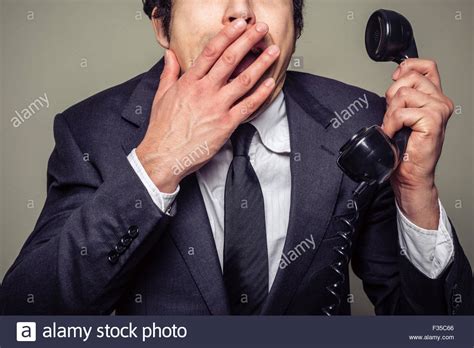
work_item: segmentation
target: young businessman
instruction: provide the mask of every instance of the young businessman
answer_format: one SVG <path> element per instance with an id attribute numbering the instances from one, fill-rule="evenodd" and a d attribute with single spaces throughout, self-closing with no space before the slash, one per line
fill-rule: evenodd
<path id="1" fill-rule="evenodd" d="M 303 0 L 145 0 L 145 10 L 151 17 L 158 42 L 166 49 L 165 58 L 146 73 L 77 104 L 56 117 L 54 127 L 56 145 L 48 164 L 48 194 L 44 208 L 32 234 L 3 281 L 3 313 L 50 313 L 187 314 L 350 314 L 348 267 L 339 251 L 344 244 L 356 274 L 360 277 L 377 314 L 465 314 L 470 311 L 471 269 L 439 199 L 435 183 L 435 170 L 441 151 L 447 122 L 453 110 L 453 102 L 442 93 L 439 73 L 433 60 L 409 59 L 396 70 L 385 98 L 346 84 L 317 76 L 286 71 L 303 25 L 302 14 Z M 408 144 L 407 157 L 387 184 L 370 187 L 358 201 L 359 216 L 349 244 L 338 232 L 345 229 L 340 218 L 354 216 L 350 195 L 357 185 L 338 170 L 335 153 L 362 126 L 381 124 L 390 137 L 405 125 L 413 130 Z M 368 108 L 339 127 L 331 127 L 334 113 L 347 108 L 362 97 Z"/>

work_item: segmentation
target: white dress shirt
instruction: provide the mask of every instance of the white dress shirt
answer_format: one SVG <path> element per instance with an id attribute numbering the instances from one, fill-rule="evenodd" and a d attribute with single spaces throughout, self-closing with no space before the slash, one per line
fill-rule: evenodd
<path id="1" fill-rule="evenodd" d="M 289 129 L 284 95 L 282 91 L 275 100 L 264 112 L 251 122 L 257 129 L 250 146 L 249 157 L 261 185 L 265 204 L 265 216 L 269 270 L 269 287 L 270 289 L 278 270 L 284 246 L 289 220 L 291 190 L 290 147 Z M 454 248 L 451 227 L 440 201 L 440 223 L 437 231 L 426 230 L 415 225 L 406 218 L 397 206 L 397 219 L 399 242 L 404 254 L 416 268 L 430 278 L 436 279 L 452 261 Z M 203 167 L 196 174 L 210 223 L 221 267 L 223 270 L 224 230 L 224 197 L 226 176 L 233 157 L 232 146 L 229 140 L 218 153 Z M 160 192 L 149 177 L 138 159 L 134 149 L 128 156 L 128 160 L 140 178 L 158 208 L 170 215 L 174 215 L 177 208 L 174 200 L 179 191 L 179 186 L 174 193 L 168 194 Z"/>

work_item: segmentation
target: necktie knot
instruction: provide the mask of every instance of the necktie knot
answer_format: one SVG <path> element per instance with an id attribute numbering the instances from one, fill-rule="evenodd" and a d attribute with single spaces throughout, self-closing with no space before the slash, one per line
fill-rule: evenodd
<path id="1" fill-rule="evenodd" d="M 233 148 L 234 157 L 237 156 L 248 156 L 250 145 L 253 137 L 256 131 L 256 129 L 252 124 L 247 122 L 240 125 L 238 127 L 231 136 L 231 140 Z"/>

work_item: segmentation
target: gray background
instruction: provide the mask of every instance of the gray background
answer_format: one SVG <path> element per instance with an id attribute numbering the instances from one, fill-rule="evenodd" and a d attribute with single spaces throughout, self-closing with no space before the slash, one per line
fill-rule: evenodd
<path id="1" fill-rule="evenodd" d="M 52 123 L 55 115 L 71 105 L 97 92 L 126 80 L 150 68 L 163 53 L 155 41 L 148 18 L 142 14 L 140 0 L 0 0 L 0 96 L 1 100 L 0 141 L 0 279 L 10 266 L 33 227 L 45 201 L 47 160 L 53 147 Z M 391 82 L 390 77 L 395 68 L 394 63 L 378 64 L 369 60 L 364 49 L 363 35 L 367 19 L 374 9 L 389 8 L 403 12 L 413 22 L 420 56 L 437 60 L 443 79 L 444 90 L 462 110 L 461 114 L 453 116 L 449 125 L 444 151 L 438 169 L 437 181 L 443 203 L 455 225 L 461 241 L 472 265 L 474 261 L 474 252 L 472 226 L 474 193 L 473 188 L 473 85 L 474 76 L 473 55 L 473 0 L 401 0 L 397 1 L 339 0 L 307 0 L 305 33 L 299 42 L 295 56 L 303 57 L 304 71 L 333 78 L 371 90 L 383 95 Z M 14 129 L 10 119 L 45 92 L 51 105 L 39 111 L 19 127 Z M 373 314 L 372 307 L 363 293 L 359 280 L 353 277 L 352 285 L 354 297 L 353 314 Z M 28 20 L 29 10 L 34 14 L 34 20 Z M 455 20 L 460 13 L 463 20 Z M 80 66 L 87 60 L 87 67 Z"/>

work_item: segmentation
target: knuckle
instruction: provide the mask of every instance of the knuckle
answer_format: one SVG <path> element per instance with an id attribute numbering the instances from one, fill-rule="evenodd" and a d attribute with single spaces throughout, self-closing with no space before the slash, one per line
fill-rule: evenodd
<path id="1" fill-rule="evenodd" d="M 454 102 L 451 100 L 453 99 L 447 98 L 448 114 L 449 115 L 451 115 L 454 111 L 455 105 L 454 107 Z"/>
<path id="2" fill-rule="evenodd" d="M 230 52 L 226 52 L 222 57 L 224 63 L 226 63 L 228 65 L 233 66 L 235 64 L 236 60 L 236 55 L 234 53 Z"/>
<path id="3" fill-rule="evenodd" d="M 397 94 L 400 97 L 405 97 L 410 94 L 410 88 L 403 86 L 398 89 Z"/>
<path id="4" fill-rule="evenodd" d="M 248 87 L 251 83 L 251 79 L 248 73 L 244 72 L 238 76 L 238 80 L 241 85 L 245 87 Z"/>
<path id="5" fill-rule="evenodd" d="M 249 114 L 250 114 L 251 110 L 249 110 L 249 109 L 245 104 L 243 105 L 239 108 L 239 115 L 241 116 L 245 116 Z"/>
<path id="6" fill-rule="evenodd" d="M 255 99 L 251 97 L 247 99 L 244 104 L 247 109 L 253 111 L 255 107 L 256 103 Z"/>
<path id="7" fill-rule="evenodd" d="M 210 44 L 206 45 L 203 51 L 203 53 L 204 57 L 209 58 L 213 58 L 216 56 L 217 50 L 214 44 Z"/>
<path id="8" fill-rule="evenodd" d="M 443 103 L 443 115 L 449 116 L 452 112 L 451 110 L 452 110 L 449 104 L 450 103 Z"/>

